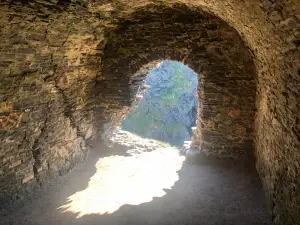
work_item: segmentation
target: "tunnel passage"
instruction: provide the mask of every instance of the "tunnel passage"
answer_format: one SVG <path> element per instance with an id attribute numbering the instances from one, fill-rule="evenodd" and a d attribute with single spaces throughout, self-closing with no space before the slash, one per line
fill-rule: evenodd
<path id="1" fill-rule="evenodd" d="M 249 51 L 235 30 L 219 18 L 195 9 L 190 9 L 181 4 L 171 7 L 152 6 L 137 11 L 117 26 L 115 30 L 110 31 L 103 55 L 101 78 L 98 82 L 98 86 L 103 86 L 104 82 L 111 81 L 116 94 L 115 99 L 125 105 L 131 105 L 137 85 L 129 86 L 129 79 L 142 67 L 149 62 L 166 59 L 181 61 L 198 73 L 199 81 L 199 87 L 198 94 L 200 102 L 196 135 L 193 141 L 201 150 L 218 155 L 253 154 L 253 130 L 255 110 L 256 78 L 255 68 Z M 100 98 L 104 98 L 99 92 Z"/>
<path id="2" fill-rule="evenodd" d="M 84 142 L 94 134 L 102 135 L 100 127 L 112 117 L 117 119 L 126 109 L 121 106 L 131 106 L 135 85 L 128 85 L 129 77 L 139 68 L 154 59 L 174 59 L 185 63 L 198 73 L 203 92 L 198 95 L 204 99 L 211 99 L 199 111 L 200 124 L 197 131 L 199 138 L 195 138 L 196 145 L 218 149 L 223 146 L 209 146 L 213 142 L 205 139 L 216 137 L 206 128 L 215 125 L 209 119 L 214 111 L 210 109 L 222 98 L 213 99 L 211 94 L 212 86 L 219 91 L 226 91 L 220 86 L 209 85 L 213 79 L 217 85 L 216 74 L 222 73 L 224 81 L 231 85 L 239 79 L 230 80 L 227 76 L 238 75 L 239 62 L 250 60 L 249 53 L 243 54 L 246 50 L 239 37 L 249 46 L 257 72 L 257 86 L 255 127 L 254 131 L 256 166 L 264 187 L 273 219 L 277 224 L 292 225 L 299 223 L 300 185 L 299 181 L 300 157 L 299 153 L 300 143 L 299 103 L 300 53 L 299 44 L 300 4 L 299 0 L 275 0 L 248 1 L 232 0 L 186 1 L 189 9 L 175 4 L 177 0 L 164 1 L 156 0 L 131 1 L 127 0 L 96 1 L 92 0 L 58 1 L 15 0 L 0 2 L 0 53 L 0 85 L 1 119 L 12 120 L 14 128 L 0 132 L 0 199 L 8 193 L 15 199 L 17 190 L 26 190 L 37 183 L 42 184 L 45 178 L 64 174 L 84 159 L 87 152 Z M 192 12 L 194 16 L 182 26 L 194 33 L 187 38 L 181 30 L 179 36 L 167 35 L 159 40 L 160 31 L 150 28 L 156 24 L 163 31 L 169 30 L 171 19 L 180 15 L 184 17 Z M 127 27 L 134 31 L 134 24 L 138 26 L 140 31 L 147 33 L 140 24 L 151 29 L 146 43 L 142 40 L 130 40 L 131 36 Z M 189 21 L 200 21 L 210 18 L 212 22 L 202 23 L 208 32 L 202 30 L 203 38 L 195 27 Z M 133 46 L 137 46 L 140 52 L 132 56 L 128 53 L 114 51 L 123 44 L 134 53 Z M 230 108 L 230 114 L 238 123 L 239 110 Z M 197 51 L 209 37 L 212 43 L 207 44 L 205 50 Z M 251 71 L 251 62 L 243 65 L 241 71 Z M 145 21 L 146 14 L 150 19 L 157 19 L 155 23 Z M 235 129 L 239 138 L 245 129 Z M 180 21 L 174 20 L 173 26 L 179 28 Z M 221 48 L 227 51 L 220 51 L 215 47 L 216 41 Z M 196 60 L 201 59 L 201 68 Z M 173 13 L 164 15 L 160 11 Z M 235 51 L 238 45 L 241 52 Z M 126 60 L 120 56 L 129 56 Z M 225 142 L 222 136 L 216 136 Z M 151 45 L 153 50 L 146 49 Z M 222 124 L 217 127 L 219 132 Z M 178 29 L 173 31 L 178 35 Z M 165 39 L 170 41 L 167 45 Z"/>

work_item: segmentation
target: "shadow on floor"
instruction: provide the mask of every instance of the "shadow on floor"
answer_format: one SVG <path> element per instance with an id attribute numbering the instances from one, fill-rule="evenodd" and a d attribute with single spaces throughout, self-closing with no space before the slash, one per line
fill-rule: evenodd
<path id="1" fill-rule="evenodd" d="M 96 170 L 95 166 L 101 158 L 111 155 L 110 150 L 103 151 L 104 145 L 95 147 L 102 152 L 95 150 L 91 152 L 86 162 L 67 175 L 59 178 L 35 193 L 31 199 L 27 199 L 23 207 L 14 210 L 6 213 L 0 220 L 0 224 L 19 225 L 66 225 L 71 224 L 100 225 L 122 225 L 149 224 L 147 225 L 170 224 L 229 225 L 251 225 L 258 224 L 262 225 L 272 224 L 267 210 L 263 191 L 253 163 L 249 160 L 219 159 L 211 157 L 199 156 L 194 159 L 185 161 L 181 169 L 178 173 L 179 179 L 171 189 L 165 189 L 165 194 L 161 197 L 154 197 L 152 201 L 147 202 L 137 205 L 124 205 L 110 214 L 96 214 L 84 215 L 77 219 L 78 214 L 70 212 L 63 212 L 58 208 L 66 203 L 68 197 L 87 188 L 91 177 L 95 174 Z M 123 149 L 119 146 L 115 147 L 114 155 L 120 155 L 125 157 Z M 128 190 L 128 195 L 134 193 L 129 193 L 132 190 Z M 155 179 L 150 181 L 155 183 Z M 120 186 L 117 188 L 124 188 Z"/>

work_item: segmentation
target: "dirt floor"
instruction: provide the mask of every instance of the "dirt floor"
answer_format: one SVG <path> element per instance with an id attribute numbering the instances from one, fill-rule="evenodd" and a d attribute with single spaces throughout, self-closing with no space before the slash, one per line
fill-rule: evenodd
<path id="1" fill-rule="evenodd" d="M 124 143 L 128 146 L 122 146 L 118 144 L 111 148 L 104 147 L 104 145 L 94 147 L 85 163 L 81 165 L 65 176 L 59 177 L 48 185 L 36 191 L 32 197 L 25 200 L 22 206 L 3 211 L 0 216 L 0 225 L 73 225 L 77 224 L 92 225 L 160 225 L 176 224 L 185 225 L 189 224 L 206 225 L 259 225 L 272 224 L 266 205 L 261 185 L 256 173 L 253 163 L 244 160 L 224 159 L 213 158 L 200 155 L 192 159 L 187 160 L 171 147 L 158 145 L 147 141 L 140 140 L 135 137 L 131 137 L 131 141 Z M 128 139 L 124 133 L 116 141 Z"/>

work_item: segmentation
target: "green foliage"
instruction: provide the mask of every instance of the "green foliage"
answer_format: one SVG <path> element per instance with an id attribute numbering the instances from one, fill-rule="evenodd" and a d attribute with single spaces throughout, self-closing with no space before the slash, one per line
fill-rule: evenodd
<path id="1" fill-rule="evenodd" d="M 170 80 L 170 81 L 173 85 L 171 87 L 165 88 L 159 99 L 159 103 L 160 102 L 162 106 L 167 107 L 169 108 L 174 106 L 177 103 L 178 99 L 182 94 L 184 92 L 192 88 L 193 86 L 193 81 L 187 79 L 186 76 L 187 71 L 183 70 L 185 69 L 171 64 L 171 66 L 170 70 L 172 70 L 173 74 Z"/>
<path id="2" fill-rule="evenodd" d="M 150 88 L 145 95 L 147 95 L 147 98 L 144 97 L 139 103 L 136 109 L 128 114 L 121 126 L 124 129 L 135 133 L 145 137 L 153 137 L 161 134 L 163 139 L 169 138 L 173 140 L 178 140 L 178 135 L 189 136 L 186 124 L 165 122 L 166 116 L 171 109 L 178 107 L 179 99 L 185 92 L 189 93 L 197 87 L 197 79 L 196 75 L 191 76 L 191 70 L 189 70 L 184 65 L 177 62 L 168 62 L 161 67 L 149 71 L 148 77 L 150 77 L 152 84 Z M 158 108 L 154 109 L 154 105 L 158 105 Z"/>

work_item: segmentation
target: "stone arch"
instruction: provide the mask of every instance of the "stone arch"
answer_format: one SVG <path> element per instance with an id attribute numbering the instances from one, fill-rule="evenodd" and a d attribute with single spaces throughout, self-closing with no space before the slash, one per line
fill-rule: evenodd
<path id="1" fill-rule="evenodd" d="M 89 125 L 104 123 L 114 112 L 118 112 L 125 105 L 130 105 L 130 97 L 126 80 L 121 74 L 115 77 L 103 68 L 99 68 L 99 63 L 110 63 L 105 43 L 113 43 L 106 38 L 114 38 L 113 32 L 124 22 L 143 9 L 148 17 L 155 8 L 172 8 L 175 2 L 185 2 L 192 11 L 199 11 L 208 16 L 202 9 L 221 18 L 235 29 L 234 38 L 242 37 L 253 53 L 253 60 L 257 69 L 257 95 L 256 100 L 257 110 L 255 122 L 255 152 L 257 168 L 267 195 L 274 220 L 280 224 L 296 224 L 299 220 L 299 167 L 300 157 L 299 152 L 300 134 L 299 113 L 300 109 L 299 98 L 300 89 L 299 84 L 300 71 L 299 26 L 300 2 L 296 0 L 265 0 L 259 1 L 221 0 L 171 0 L 167 1 L 155 0 L 132 1 L 126 0 L 97 1 L 91 0 L 78 0 L 65 4 L 55 1 L 1 1 L 0 6 L 1 21 L 0 68 L 1 102 L 11 102 L 15 111 L 22 112 L 30 108 L 30 112 L 25 112 L 24 117 L 18 129 L 5 132 L 0 136 L 1 146 L 0 177 L 1 193 L 12 193 L 34 183 L 37 176 L 32 170 L 33 159 L 32 154 L 38 142 L 43 164 L 42 171 L 48 178 L 50 174 L 69 170 L 82 160 L 81 153 L 85 151 L 79 146 L 82 141 L 77 139 L 76 129 L 85 136 L 90 138 Z M 200 73 L 202 81 L 208 77 L 205 73 Z M 63 88 L 57 88 L 61 80 Z M 229 58 L 240 60 L 238 56 Z M 45 124 L 45 118 L 51 118 Z M 65 79 L 68 85 L 64 85 Z M 50 140 L 48 134 L 52 134 Z"/>
<path id="2" fill-rule="evenodd" d="M 167 59 L 182 62 L 199 74 L 199 88 L 198 93 L 200 104 L 196 136 L 194 141 L 202 150 L 219 155 L 235 155 L 240 151 L 246 150 L 246 154 L 252 154 L 253 130 L 255 110 L 256 78 L 256 72 L 251 53 L 235 29 L 231 27 L 221 19 L 204 11 L 197 9 L 192 9 L 183 4 L 176 4 L 171 7 L 165 6 L 147 6 L 136 11 L 129 17 L 118 24 L 115 29 L 107 34 L 108 41 L 103 52 L 101 72 L 97 84 L 103 87 L 106 82 L 111 82 L 111 88 L 117 88 L 114 98 L 125 106 L 129 106 L 133 100 L 132 88 L 129 84 L 129 79 L 142 67 L 150 62 Z"/>

